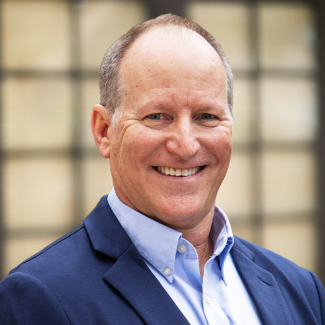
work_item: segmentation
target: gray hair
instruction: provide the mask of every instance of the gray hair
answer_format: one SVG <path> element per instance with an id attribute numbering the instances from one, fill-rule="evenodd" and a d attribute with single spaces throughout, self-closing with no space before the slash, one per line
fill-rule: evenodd
<path id="1" fill-rule="evenodd" d="M 166 14 L 140 24 L 135 26 L 113 43 L 111 47 L 107 51 L 101 63 L 99 84 L 100 88 L 100 104 L 106 107 L 106 108 L 111 115 L 113 117 L 121 103 L 124 92 L 123 91 L 123 86 L 120 81 L 119 76 L 119 71 L 122 59 L 127 50 L 135 41 L 138 37 L 154 28 L 160 27 L 164 28 L 169 27 L 182 27 L 195 32 L 204 38 L 215 50 L 218 54 L 225 70 L 227 86 L 227 100 L 230 111 L 232 110 L 233 100 L 233 76 L 231 67 L 226 56 L 219 43 L 207 31 L 197 24 L 189 20 L 189 19 L 170 14 Z"/>

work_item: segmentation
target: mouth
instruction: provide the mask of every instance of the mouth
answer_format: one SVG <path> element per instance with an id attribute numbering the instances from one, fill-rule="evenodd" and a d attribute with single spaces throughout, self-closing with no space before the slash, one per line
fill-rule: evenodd
<path id="1" fill-rule="evenodd" d="M 171 176 L 182 177 L 187 177 L 193 175 L 197 173 L 206 167 L 207 166 L 192 167 L 194 168 L 184 169 L 176 169 L 169 167 L 165 167 L 157 166 L 159 167 L 154 167 L 154 169 L 163 174 Z"/>

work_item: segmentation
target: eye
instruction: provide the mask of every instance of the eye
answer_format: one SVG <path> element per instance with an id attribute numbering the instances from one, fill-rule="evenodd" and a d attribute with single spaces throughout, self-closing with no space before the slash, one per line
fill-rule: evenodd
<path id="1" fill-rule="evenodd" d="M 154 120 L 167 120 L 169 119 L 167 115 L 166 117 L 166 114 L 160 113 L 152 113 L 154 114 L 150 114 L 145 117 L 145 119 Z"/>
<path id="2" fill-rule="evenodd" d="M 201 114 L 200 119 L 205 120 L 219 119 L 214 115 L 206 113 L 202 113 L 204 114 Z"/>
<path id="3" fill-rule="evenodd" d="M 151 114 L 147 116 L 149 119 L 156 120 L 160 120 L 162 118 L 162 114 L 160 113 L 153 113 L 155 114 Z"/>

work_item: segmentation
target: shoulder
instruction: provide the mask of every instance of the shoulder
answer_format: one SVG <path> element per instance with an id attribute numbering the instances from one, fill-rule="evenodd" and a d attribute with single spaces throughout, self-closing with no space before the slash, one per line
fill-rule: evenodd
<path id="1" fill-rule="evenodd" d="M 69 324 L 68 318 L 60 300 L 58 297 L 61 297 L 60 291 L 63 287 L 60 283 L 61 273 L 69 274 L 73 268 L 73 263 L 66 263 L 74 258 L 79 259 L 77 246 L 81 243 L 85 242 L 86 236 L 83 226 L 81 226 L 54 242 L 30 258 L 23 262 L 10 272 L 8 276 L 0 282 L 0 324 L 22 324 L 26 325 L 39 324 Z M 82 244 L 83 248 L 87 245 Z"/>
<path id="2" fill-rule="evenodd" d="M 110 258 L 99 253 L 94 249 L 84 225 L 82 225 L 52 243 L 36 254 L 24 261 L 10 272 L 9 276 L 19 273 L 24 273 L 36 278 L 45 284 L 51 289 L 55 291 L 65 285 L 68 287 L 77 286 L 85 281 L 88 282 L 91 277 L 94 277 L 98 274 L 104 274 L 107 270 L 111 261 Z"/>
<path id="3" fill-rule="evenodd" d="M 83 224 L 73 230 L 55 241 L 34 255 L 27 259 L 12 270 L 10 274 L 18 272 L 25 272 L 40 278 L 40 279 L 48 277 L 49 281 L 53 279 L 52 274 L 60 274 L 63 276 L 76 272 L 74 276 L 84 273 L 88 268 L 93 260 L 100 261 L 99 255 L 101 255 L 94 245 L 94 238 L 100 237 L 102 230 L 110 227 L 110 223 L 107 219 L 110 211 L 107 201 L 107 195 L 104 195 L 94 209 L 84 220 Z M 107 245 L 111 245 L 110 241 Z"/>
<path id="4" fill-rule="evenodd" d="M 82 225 L 54 242 L 13 269 L 5 279 L 0 282 L 0 324 L 68 324 L 70 318 L 77 319 L 76 323 L 81 324 L 88 322 L 80 320 L 86 315 L 81 312 L 89 307 L 89 301 L 97 301 L 103 297 L 108 299 L 114 297 L 110 290 L 105 290 L 103 279 L 104 274 L 108 271 L 115 261 L 111 258 L 95 250 L 89 238 L 86 228 Z M 78 309 L 78 313 L 73 312 Z"/>
<path id="5" fill-rule="evenodd" d="M 312 277 L 310 271 L 301 267 L 284 257 L 272 251 L 249 242 L 245 240 L 235 236 L 235 243 L 233 247 L 233 250 L 237 251 L 241 254 L 245 255 L 249 258 L 254 261 L 255 264 L 270 272 L 275 276 L 280 275 L 290 275 L 290 277 L 296 276 L 301 277 L 308 279 L 308 281 L 312 281 Z"/>
<path id="6" fill-rule="evenodd" d="M 239 272 L 240 273 L 240 267 L 236 262 L 236 258 L 240 260 L 244 255 L 248 262 L 250 260 L 256 269 L 262 269 L 274 278 L 286 302 L 291 310 L 301 310 L 307 307 L 315 315 L 325 323 L 325 291 L 323 285 L 316 275 L 312 272 L 299 266 L 291 261 L 271 251 L 237 237 L 235 237 L 235 243 L 232 250 L 232 255 Z M 241 267 L 244 265 L 242 262 Z"/>
<path id="7" fill-rule="evenodd" d="M 69 324 L 68 319 L 59 301 L 48 287 L 40 280 L 28 274 L 20 272 L 15 272 L 7 277 L 1 282 L 0 291 L 0 324 L 23 324 L 27 325 L 38 324 L 41 322 L 44 324 Z"/>
<path id="8" fill-rule="evenodd" d="M 81 225 L 67 234 L 58 239 L 37 253 L 27 259 L 20 264 L 12 270 L 9 274 L 13 274 L 17 272 L 37 273 L 37 269 L 43 269 L 43 272 L 52 270 L 59 265 L 61 260 L 71 261 L 71 257 L 85 254 L 89 245 L 87 238 L 87 234 L 83 225 Z"/>

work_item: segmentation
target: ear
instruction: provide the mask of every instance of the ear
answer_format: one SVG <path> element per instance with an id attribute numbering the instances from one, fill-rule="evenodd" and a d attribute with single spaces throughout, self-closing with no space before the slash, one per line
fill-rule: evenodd
<path id="1" fill-rule="evenodd" d="M 98 104 L 93 107 L 91 123 L 92 130 L 96 145 L 99 150 L 104 158 L 110 158 L 110 151 L 111 121 L 111 117 L 109 113 L 104 106 Z"/>

